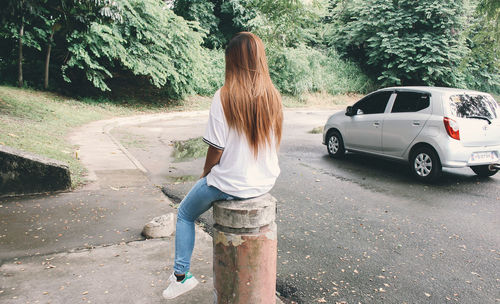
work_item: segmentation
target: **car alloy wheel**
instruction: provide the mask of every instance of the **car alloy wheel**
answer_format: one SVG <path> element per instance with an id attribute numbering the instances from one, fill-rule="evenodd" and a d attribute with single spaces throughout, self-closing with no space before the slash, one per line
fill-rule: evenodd
<path id="1" fill-rule="evenodd" d="M 414 163 L 414 167 L 415 171 L 419 176 L 423 177 L 427 177 L 432 171 L 433 165 L 432 160 L 430 156 L 424 153 L 421 153 L 416 156 Z"/>
<path id="2" fill-rule="evenodd" d="M 328 132 L 327 139 L 327 149 L 330 156 L 334 158 L 340 158 L 344 156 L 345 154 L 345 150 L 342 137 L 341 136 L 339 132 L 335 130 L 332 130 Z"/>
<path id="3" fill-rule="evenodd" d="M 328 147 L 329 151 L 333 154 L 336 154 L 338 152 L 339 148 L 339 141 L 337 137 L 335 136 L 331 136 L 328 142 Z"/>
<path id="4" fill-rule="evenodd" d="M 442 171 L 442 167 L 438 156 L 436 152 L 430 147 L 425 146 L 421 146 L 412 151 L 411 156 L 409 162 L 412 173 L 418 180 L 425 182 L 431 182 L 437 179 L 441 176 Z"/>

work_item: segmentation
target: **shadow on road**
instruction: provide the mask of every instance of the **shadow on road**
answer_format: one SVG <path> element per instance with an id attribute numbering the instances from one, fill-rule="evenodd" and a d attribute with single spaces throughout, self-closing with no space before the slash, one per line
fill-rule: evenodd
<path id="1" fill-rule="evenodd" d="M 347 153 L 343 159 L 334 159 L 327 155 L 322 156 L 322 160 L 330 164 L 343 173 L 348 174 L 350 179 L 356 179 L 366 181 L 372 180 L 382 182 L 412 185 L 420 184 L 435 188 L 442 188 L 459 185 L 471 185 L 496 183 L 496 177 L 480 177 L 474 174 L 470 168 L 443 168 L 443 173 L 441 178 L 431 184 L 425 184 L 418 181 L 413 178 L 407 163 L 390 160 L 370 155 L 354 153 Z"/>

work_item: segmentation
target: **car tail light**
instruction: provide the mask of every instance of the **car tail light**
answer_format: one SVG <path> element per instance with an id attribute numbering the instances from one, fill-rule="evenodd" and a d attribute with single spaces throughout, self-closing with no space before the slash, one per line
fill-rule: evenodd
<path id="1" fill-rule="evenodd" d="M 449 136 L 454 139 L 459 140 L 460 140 L 460 136 L 459 127 L 458 123 L 454 120 L 450 118 L 446 117 L 445 116 L 443 120 L 444 122 L 445 128 Z"/>

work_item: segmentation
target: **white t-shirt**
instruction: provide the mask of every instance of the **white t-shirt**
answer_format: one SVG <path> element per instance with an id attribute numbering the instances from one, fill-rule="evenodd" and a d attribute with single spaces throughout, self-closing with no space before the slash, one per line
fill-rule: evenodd
<path id="1" fill-rule="evenodd" d="M 258 157 L 256 159 L 253 153 L 244 134 L 240 134 L 235 130 L 229 128 L 225 117 L 220 95 L 220 89 L 215 94 L 211 106 L 208 123 L 203 140 L 208 144 L 223 151 L 220 162 L 213 167 L 207 177 L 207 184 L 213 186 L 226 193 L 241 198 L 255 197 L 266 193 L 273 187 L 280 172 L 276 148 L 273 134 L 271 144 L 259 149 Z"/>

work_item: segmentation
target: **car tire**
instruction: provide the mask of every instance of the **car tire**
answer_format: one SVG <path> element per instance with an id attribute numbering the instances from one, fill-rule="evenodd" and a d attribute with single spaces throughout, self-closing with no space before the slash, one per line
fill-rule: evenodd
<path id="1" fill-rule="evenodd" d="M 482 177 L 489 177 L 495 175 L 498 171 L 498 169 L 494 169 L 490 170 L 489 165 L 481 165 L 477 166 L 472 166 L 470 167 L 475 174 Z"/>
<path id="2" fill-rule="evenodd" d="M 428 147 L 420 147 L 415 150 L 411 155 L 409 163 L 410 165 L 410 169 L 414 177 L 423 182 L 432 182 L 436 180 L 440 177 L 442 172 L 442 168 L 440 160 L 436 152 L 432 148 Z"/>
<path id="3" fill-rule="evenodd" d="M 332 158 L 342 158 L 345 154 L 345 150 L 343 141 L 342 137 L 338 131 L 334 130 L 329 132 L 326 139 L 326 141 L 327 151 Z"/>

